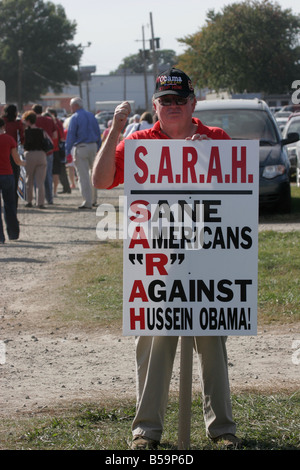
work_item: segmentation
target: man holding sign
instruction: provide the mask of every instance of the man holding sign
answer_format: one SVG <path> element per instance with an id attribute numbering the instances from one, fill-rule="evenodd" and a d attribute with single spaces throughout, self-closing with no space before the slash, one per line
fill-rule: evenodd
<path id="1" fill-rule="evenodd" d="M 174 359 L 179 336 L 139 336 L 136 340 L 137 394 L 137 408 L 132 427 L 133 435 L 132 449 L 156 448 L 161 437 Z M 196 102 L 194 91 L 190 78 L 181 70 L 173 68 L 157 76 L 155 91 L 153 97 L 153 104 L 158 120 L 151 129 L 135 132 L 127 138 L 132 139 L 174 139 L 195 140 L 212 139 L 221 140 L 230 138 L 223 129 L 204 126 L 200 120 L 192 117 Z M 194 338 L 194 346 L 200 361 L 204 416 L 207 434 L 213 440 L 222 441 L 227 446 L 236 446 L 239 442 L 235 434 L 236 426 L 232 418 L 227 363 L 226 336 L 200 336 Z M 129 103 L 125 102 L 116 108 L 112 126 L 108 137 L 97 155 L 93 170 L 93 183 L 96 188 L 112 188 L 124 182 L 124 140 L 119 144 L 119 136 L 131 111 Z"/>

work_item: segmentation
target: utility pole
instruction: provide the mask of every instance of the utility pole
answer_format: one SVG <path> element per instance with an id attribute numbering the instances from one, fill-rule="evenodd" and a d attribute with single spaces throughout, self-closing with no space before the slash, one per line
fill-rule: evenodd
<path id="1" fill-rule="evenodd" d="M 144 26 L 142 26 L 142 32 L 143 50 L 143 57 L 144 73 L 144 77 L 145 95 L 145 108 L 147 111 L 148 107 L 148 92 L 147 77 L 147 73 L 146 58 L 145 41 L 144 30 Z"/>
<path id="2" fill-rule="evenodd" d="M 18 108 L 19 112 L 22 112 L 23 106 L 23 99 L 22 86 L 23 62 L 23 50 L 18 50 Z"/>
<path id="3" fill-rule="evenodd" d="M 150 18 L 151 32 L 151 36 L 152 40 L 151 40 L 153 64 L 154 82 L 155 81 L 158 74 L 157 69 L 157 63 L 155 49 L 155 43 L 154 32 L 153 23 L 152 14 L 150 11 Z"/>
<path id="4" fill-rule="evenodd" d="M 126 101 L 127 97 L 127 71 L 125 63 L 124 62 L 124 67 L 123 71 L 124 75 L 123 90 L 123 100 Z"/>
<path id="5" fill-rule="evenodd" d="M 78 62 L 77 66 L 78 74 L 78 78 L 79 94 L 81 98 L 83 97 L 82 88 L 82 78 L 80 68 L 81 70 L 80 63 L 80 59 L 84 49 L 90 47 L 91 43 L 92 42 L 88 41 L 87 45 L 83 46 L 80 43 L 79 47 L 81 50 L 81 54 L 78 55 Z"/>
<path id="6" fill-rule="evenodd" d="M 90 112 L 90 94 L 89 81 L 91 81 L 91 74 L 95 72 L 96 70 L 96 66 L 81 66 L 79 71 L 80 77 L 80 83 L 84 81 L 86 82 L 87 105 L 88 112 L 89 110 Z"/>
<path id="7" fill-rule="evenodd" d="M 150 13 L 151 35 L 151 39 L 149 40 L 150 44 L 150 50 L 145 50 L 145 41 L 144 26 L 142 26 L 142 39 L 143 47 L 139 50 L 140 56 L 143 60 L 144 75 L 145 93 L 145 104 L 146 110 L 148 107 L 148 92 L 147 71 L 147 63 L 146 59 L 151 56 L 152 51 L 152 63 L 153 65 L 154 83 L 158 74 L 157 60 L 156 53 L 156 48 L 159 49 L 160 47 L 160 38 L 154 38 L 154 30 L 153 26 L 152 13 Z"/>

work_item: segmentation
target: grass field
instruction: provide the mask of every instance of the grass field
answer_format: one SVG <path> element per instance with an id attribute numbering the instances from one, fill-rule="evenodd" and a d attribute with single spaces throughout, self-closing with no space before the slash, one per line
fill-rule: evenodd
<path id="1" fill-rule="evenodd" d="M 125 403 L 108 402 L 103 409 L 97 404 L 92 404 L 73 407 L 68 410 L 32 415 L 15 420 L 2 420 L 0 424 L 1 449 L 84 450 L 98 449 L 115 450 L 127 449 L 131 422 L 134 415 L 134 397 L 131 402 Z M 69 278 L 69 283 L 61 287 L 65 299 L 64 320 L 80 322 L 112 328 L 120 328 L 122 299 L 122 242 L 108 242 L 101 244 L 87 256 L 74 263 Z M 260 233 L 259 238 L 259 260 L 258 267 L 259 287 L 258 294 L 259 324 L 282 325 L 300 323 L 300 232 L 280 233 L 269 231 Z M 239 434 L 243 441 L 242 450 L 300 450 L 299 432 L 300 412 L 300 392 L 292 394 L 266 394 L 253 392 L 233 395 L 232 399 L 234 419 L 238 422 Z M 191 449 L 219 449 L 217 445 L 212 443 L 206 438 L 203 421 L 201 398 L 195 396 L 192 404 Z M 167 412 L 161 448 L 167 450 L 177 449 L 177 437 L 178 404 L 176 397 L 171 397 Z M 300 188 L 293 187 L 293 211 L 290 217 L 286 215 L 273 217 L 281 221 L 300 220 Z"/>
<path id="2" fill-rule="evenodd" d="M 101 408 L 96 404 L 83 405 L 75 409 L 55 414 L 30 416 L 13 422 L 2 422 L 0 428 L 1 432 L 5 428 L 10 430 L 5 437 L 5 448 L 13 450 L 109 450 L 128 450 L 128 443 L 131 439 L 130 428 L 134 413 L 134 402 L 130 403 L 108 403 L 105 408 Z M 238 434 L 242 441 L 242 450 L 299 450 L 300 392 L 291 396 L 280 394 L 267 395 L 256 393 L 245 393 L 232 396 L 233 415 L 238 424 Z M 203 421 L 201 398 L 195 398 L 192 403 L 192 411 L 190 445 L 190 450 L 220 450 L 221 448 L 206 437 Z M 175 398 L 171 398 L 168 406 L 160 449 L 165 450 L 175 450 L 177 446 L 178 422 L 178 404 Z"/>

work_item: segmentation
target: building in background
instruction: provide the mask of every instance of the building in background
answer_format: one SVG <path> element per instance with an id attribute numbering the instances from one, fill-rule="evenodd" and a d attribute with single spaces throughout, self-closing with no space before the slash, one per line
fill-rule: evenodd
<path id="1" fill-rule="evenodd" d="M 154 91 L 154 79 L 153 74 L 147 74 L 147 81 L 143 74 L 123 74 L 121 75 L 91 75 L 91 80 L 81 81 L 81 87 L 72 85 L 65 86 L 61 94 L 54 94 L 51 90 L 46 94 L 42 96 L 42 102 L 43 106 L 52 106 L 56 108 L 65 108 L 67 113 L 71 112 L 69 104 L 71 98 L 75 96 L 80 96 L 80 87 L 85 108 L 96 114 L 100 109 L 96 109 L 96 102 L 103 101 L 123 101 L 127 100 L 135 102 L 135 108 L 136 112 L 152 109 L 151 99 Z"/>

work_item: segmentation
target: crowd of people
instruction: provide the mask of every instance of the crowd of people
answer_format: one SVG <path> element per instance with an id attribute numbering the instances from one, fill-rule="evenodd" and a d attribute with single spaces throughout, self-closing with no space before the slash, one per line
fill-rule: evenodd
<path id="1" fill-rule="evenodd" d="M 97 206 L 97 191 L 91 184 L 91 173 L 95 157 L 111 128 L 112 121 L 107 122 L 107 127 L 101 136 L 99 124 L 94 115 L 84 109 L 82 99 L 76 96 L 70 102 L 72 114 L 63 121 L 59 119 L 55 108 L 47 107 L 44 111 L 42 106 L 38 104 L 33 105 L 31 109 L 26 111 L 19 117 L 17 108 L 13 103 L 5 106 L 2 118 L 1 139 L 8 143 L 7 137 L 2 137 L 4 134 L 11 137 L 9 147 L 1 145 L 0 152 L 0 190 L 2 194 L 4 218 L 10 238 L 17 238 L 16 233 L 20 231 L 13 229 L 13 235 L 10 227 L 12 218 L 14 226 L 18 226 L 17 215 L 19 197 L 18 192 L 18 187 L 20 175 L 20 166 L 24 166 L 26 170 L 26 182 L 24 190 L 26 197 L 25 207 L 43 209 L 48 205 L 54 204 L 54 199 L 60 194 L 69 194 L 78 186 L 82 196 L 82 202 L 78 209 L 83 210 Z M 147 112 L 141 115 L 135 115 L 128 120 L 128 124 L 119 140 L 123 139 L 128 134 L 140 129 L 153 126 L 153 118 L 151 113 Z M 4 187 L 3 179 L 10 179 L 10 197 L 8 201 L 7 191 Z M 0 242 L 4 243 L 5 238 L 2 221 L 1 211 Z M 58 191 L 60 183 L 63 190 Z M 0 211 L 2 206 L 0 193 Z M 17 153 L 18 159 L 14 157 Z"/>

